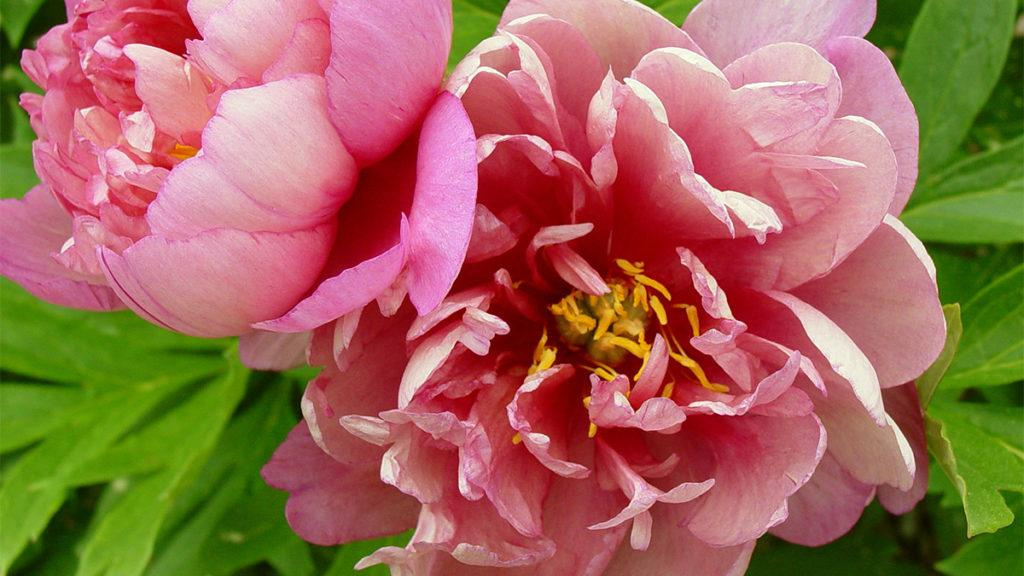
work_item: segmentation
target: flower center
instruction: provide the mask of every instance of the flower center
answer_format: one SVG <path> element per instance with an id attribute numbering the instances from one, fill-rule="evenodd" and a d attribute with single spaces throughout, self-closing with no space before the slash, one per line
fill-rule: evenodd
<path id="1" fill-rule="evenodd" d="M 654 337 L 648 333 L 653 328 L 665 340 L 669 358 L 684 369 L 687 378 L 712 391 L 725 392 L 729 388 L 711 382 L 698 362 L 688 355 L 674 330 L 673 318 L 676 326 L 685 319 L 685 323 L 695 338 L 701 334 L 699 314 L 695 306 L 684 303 L 673 303 L 673 297 L 665 285 L 644 273 L 644 263 L 618 259 L 616 263 L 624 277 L 608 281 L 609 293 L 594 295 L 575 290 L 549 307 L 561 341 L 569 350 L 583 356 L 583 367 L 606 380 L 613 380 L 623 370 L 635 371 L 633 382 L 640 378 L 650 358 Z M 559 357 L 559 347 L 549 345 L 546 328 L 535 350 L 530 373 L 551 368 Z M 674 382 L 670 381 L 668 392 L 670 396 Z"/>

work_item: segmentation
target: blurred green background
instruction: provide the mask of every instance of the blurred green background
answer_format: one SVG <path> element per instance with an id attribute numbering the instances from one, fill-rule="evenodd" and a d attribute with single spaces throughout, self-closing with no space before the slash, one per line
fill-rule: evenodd
<path id="1" fill-rule="evenodd" d="M 278 374 L 250 372 L 238 362 L 233 341 L 192 339 L 164 332 L 126 313 L 94 314 L 58 308 L 38 302 L 12 283 L 1 280 L 0 301 L 0 574 L 155 576 L 265 574 L 293 576 L 351 574 L 353 564 L 382 541 L 326 548 L 309 545 L 294 536 L 283 519 L 284 494 L 266 487 L 257 472 L 298 418 L 298 398 L 312 370 Z M 808 550 L 766 537 L 757 547 L 750 575 L 809 573 L 836 575 L 1024 575 L 1024 410 L 1024 139 L 1024 27 L 1019 0 L 880 0 L 878 19 L 869 38 L 893 59 L 922 119 L 921 178 L 903 220 L 926 242 L 934 260 L 950 326 L 949 354 L 960 343 L 947 373 L 938 365 L 918 383 L 935 394 L 928 409 L 928 437 L 933 460 L 928 498 L 911 514 L 894 518 L 873 504 L 852 533 L 830 546 Z M 36 89 L 19 69 L 20 52 L 65 17 L 63 2 L 55 0 L 0 0 L 0 197 L 19 197 L 37 181 L 31 163 L 32 130 L 17 103 L 19 93 Z M 454 0 L 456 22 L 452 64 L 495 28 L 503 0 Z M 674 21 L 680 23 L 695 0 L 644 1 Z M 387 573 L 378 566 L 363 573 Z"/>

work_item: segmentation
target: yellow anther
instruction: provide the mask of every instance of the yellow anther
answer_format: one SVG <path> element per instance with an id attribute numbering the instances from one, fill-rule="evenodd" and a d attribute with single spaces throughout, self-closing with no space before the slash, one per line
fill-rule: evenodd
<path id="1" fill-rule="evenodd" d="M 582 399 L 583 406 L 588 409 L 592 401 L 592 397 L 591 396 L 587 396 Z"/>
<path id="2" fill-rule="evenodd" d="M 618 374 L 615 370 L 609 367 L 601 365 L 603 366 L 591 367 L 585 367 L 590 371 L 606 381 L 611 381 L 615 379 Z"/>
<path id="3" fill-rule="evenodd" d="M 639 274 L 633 277 L 635 281 L 641 284 L 649 287 L 657 291 L 663 295 L 667 301 L 672 301 L 672 296 L 664 285 L 656 280 L 642 274 Z"/>
<path id="4" fill-rule="evenodd" d="M 533 361 L 537 363 L 540 359 L 543 351 L 544 351 L 548 338 L 546 327 L 542 329 L 542 334 L 535 349 L 533 356 Z"/>
<path id="5" fill-rule="evenodd" d="M 195 156 L 200 151 L 195 147 L 176 143 L 173 148 L 169 153 L 170 156 L 177 158 L 181 160 L 186 160 Z"/>
<path id="6" fill-rule="evenodd" d="M 635 284 L 633 291 L 633 306 L 635 307 L 639 306 L 646 312 L 650 310 L 648 300 L 648 294 L 646 288 L 640 284 Z"/>
<path id="7" fill-rule="evenodd" d="M 593 438 L 596 436 L 598 428 L 596 424 L 592 423 L 590 423 L 588 430 L 588 438 Z"/>
<path id="8" fill-rule="evenodd" d="M 633 380 L 636 381 L 642 376 L 648 364 L 649 360 L 651 356 L 650 349 L 648 347 L 642 359 L 642 363 L 638 371 L 634 376 Z"/>
<path id="9" fill-rule="evenodd" d="M 608 343 L 624 349 L 638 358 L 644 358 L 645 351 L 637 342 L 618 336 L 611 336 L 605 339 Z"/>
<path id="10" fill-rule="evenodd" d="M 668 324 L 668 319 L 666 311 L 658 296 L 650 295 L 650 307 L 654 312 L 660 324 L 664 326 Z"/>
<path id="11" fill-rule="evenodd" d="M 678 304 L 673 306 L 675 307 L 684 310 L 686 314 L 689 323 L 692 329 L 695 338 L 701 335 L 698 310 L 695 306 L 688 304 Z"/>
<path id="12" fill-rule="evenodd" d="M 664 387 L 661 396 L 665 398 L 671 398 L 674 392 L 675 385 L 675 381 L 669 381 Z"/>
<path id="13" fill-rule="evenodd" d="M 593 337 L 596 340 L 604 336 L 615 319 L 617 313 L 612 309 L 605 309 L 601 314 L 600 320 L 597 324 Z"/>
<path id="14" fill-rule="evenodd" d="M 571 321 L 572 326 L 581 334 L 585 334 L 593 330 L 598 326 L 598 322 L 590 316 L 585 314 L 580 314 Z"/>
<path id="15" fill-rule="evenodd" d="M 513 435 L 512 440 L 512 444 L 516 445 L 520 444 L 522 442 L 522 438 L 521 434 L 517 432 Z"/>
<path id="16" fill-rule="evenodd" d="M 544 348 L 540 359 L 532 365 L 528 372 L 531 375 L 537 372 L 545 370 L 553 366 L 557 355 L 555 348 Z"/>
<path id="17" fill-rule="evenodd" d="M 623 259 L 616 259 L 615 262 L 627 275 L 632 276 L 643 273 L 643 262 L 637 262 L 633 263 Z"/>
<path id="18" fill-rule="evenodd" d="M 568 308 L 571 312 L 572 316 L 574 317 L 580 314 L 580 309 L 579 311 L 578 305 L 574 296 L 571 295 L 564 300 L 567 304 Z M 573 318 L 569 318 L 570 320 Z"/>

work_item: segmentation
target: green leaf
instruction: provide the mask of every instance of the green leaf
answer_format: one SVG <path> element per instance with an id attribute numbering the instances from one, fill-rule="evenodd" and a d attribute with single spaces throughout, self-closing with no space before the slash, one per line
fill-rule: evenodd
<path id="1" fill-rule="evenodd" d="M 40 182 L 35 172 L 32 160 L 31 144 L 26 143 L 0 145 L 0 170 L 2 170 L 2 178 L 0 178 L 0 198 L 20 198 L 31 188 Z"/>
<path id="2" fill-rule="evenodd" d="M 922 407 L 927 408 L 938 385 L 954 358 L 963 331 L 960 308 L 957 304 L 943 306 L 943 311 L 946 322 L 947 330 L 946 340 L 943 349 L 935 361 L 916 381 Z"/>
<path id="3" fill-rule="evenodd" d="M 930 244 L 927 249 L 936 266 L 940 297 L 944 303 L 963 303 L 971 300 L 995 280 L 1008 272 L 1024 261 L 1024 244 L 996 246 L 980 245 L 948 245 Z"/>
<path id="4" fill-rule="evenodd" d="M 699 2 L 699 0 L 640 0 L 645 4 L 649 6 L 677 25 L 681 25 L 689 13 Z"/>
<path id="5" fill-rule="evenodd" d="M 184 379 L 196 379 L 219 373 L 224 365 L 220 355 L 228 340 L 204 340 L 182 336 L 149 324 L 129 312 L 106 313 L 102 314 L 58 307 L 42 302 L 4 278 L 0 283 L 0 316 L 4 329 L 0 331 L 0 369 L 38 379 L 75 384 L 87 383 L 94 387 L 124 386 L 159 378 L 167 374 L 175 374 Z"/>
<path id="6" fill-rule="evenodd" d="M 0 487 L 0 508 L 4 516 L 4 528 L 0 533 L 0 573 L 4 573 L 28 542 L 38 536 L 64 500 L 67 492 L 66 482 L 74 473 L 77 467 L 104 450 L 135 424 L 148 410 L 184 383 L 181 379 L 164 379 L 118 390 L 101 396 L 83 405 L 74 413 L 67 416 L 63 426 L 51 433 L 46 440 L 19 459 L 4 474 L 3 483 Z"/>
<path id="7" fill-rule="evenodd" d="M 3 382 L 0 387 L 0 453 L 5 453 L 28 445 L 44 437 L 51 431 L 64 423 L 66 415 L 79 407 L 88 395 L 80 388 L 58 385 Z"/>
<path id="8" fill-rule="evenodd" d="M 0 23 L 12 46 L 19 46 L 28 25 L 45 0 L 0 0 Z"/>
<path id="9" fill-rule="evenodd" d="M 997 150 L 973 156 L 933 176 L 915 192 L 911 206 L 901 215 L 901 219 L 923 240 L 956 243 L 1004 243 L 1024 241 L 1024 138 L 1019 138 Z"/>
<path id="10" fill-rule="evenodd" d="M 450 71 L 471 50 L 481 41 L 493 35 L 495 31 L 507 1 L 503 0 L 453 0 L 452 4 L 454 25 L 451 50 L 448 66 Z"/>
<path id="11" fill-rule="evenodd" d="M 961 0 L 928 0 L 921 10 L 910 33 L 899 72 L 919 115 L 921 148 L 920 163 L 922 177 L 926 177 L 941 168 L 963 142 L 978 112 L 982 109 L 1000 76 L 1006 59 L 1016 19 L 1016 0 L 987 0 L 983 2 L 965 2 Z"/>
<path id="12" fill-rule="evenodd" d="M 990 576 L 994 574 L 1013 575 L 1024 574 L 1024 521 L 1017 521 L 1009 528 L 994 534 L 983 535 L 971 540 L 952 556 L 936 564 L 936 570 L 951 576 Z M 1021 512 L 1018 506 L 1017 515 Z"/>
<path id="13" fill-rule="evenodd" d="M 963 332 L 960 349 L 948 371 L 943 382 L 944 389 L 978 386 L 996 386 L 1024 379 L 1024 264 L 998 279 L 966 304 L 963 309 Z"/>
<path id="14" fill-rule="evenodd" d="M 175 412 L 180 428 L 173 431 L 175 445 L 167 457 L 167 466 L 158 472 L 130 483 L 124 494 L 106 513 L 97 515 L 94 526 L 83 548 L 77 576 L 133 576 L 142 574 L 151 556 L 159 530 L 171 506 L 185 485 L 193 481 L 197 472 L 210 454 L 227 422 L 244 393 L 248 371 L 232 356 L 228 373 L 205 387 Z M 163 447 L 159 441 L 152 448 L 158 449 Z"/>
<path id="15" fill-rule="evenodd" d="M 250 408 L 234 419 L 215 451 L 218 457 L 205 468 L 195 491 L 197 496 L 210 497 L 185 508 L 195 510 L 159 550 L 156 560 L 146 576 L 176 576 L 180 574 L 232 574 L 242 568 L 265 560 L 278 548 L 300 540 L 288 527 L 283 513 L 286 494 L 272 489 L 263 482 L 258 472 L 295 423 L 290 397 L 290 389 L 282 379 L 276 379 Z M 253 517 L 263 520 L 254 523 Z"/>
<path id="16" fill-rule="evenodd" d="M 1010 524 L 1014 517 L 999 490 L 1024 492 L 1024 452 L 1020 451 L 1024 440 L 1020 435 L 1024 427 L 1024 419 L 1019 408 L 1000 407 L 988 405 L 971 405 L 953 402 L 934 402 L 929 409 L 926 420 L 928 444 L 938 463 L 955 486 L 962 499 L 968 524 L 968 536 L 996 531 Z"/>

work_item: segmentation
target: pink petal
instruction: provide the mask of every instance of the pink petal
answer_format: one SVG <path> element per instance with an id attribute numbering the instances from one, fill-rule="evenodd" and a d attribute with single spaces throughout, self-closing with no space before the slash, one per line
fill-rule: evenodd
<path id="1" fill-rule="evenodd" d="M 407 285 L 410 299 L 422 315 L 437 306 L 452 286 L 465 258 L 473 226 L 477 191 L 476 142 L 472 126 L 458 99 L 446 92 L 440 95 L 424 120 L 416 163 L 417 173 L 416 187 L 409 216 L 410 238 Z"/>
<path id="2" fill-rule="evenodd" d="M 636 551 L 628 546 L 619 546 L 617 554 L 604 574 L 608 576 L 633 576 L 639 574 L 646 576 L 742 576 L 746 571 L 755 543 L 751 541 L 732 547 L 711 547 L 692 534 L 685 526 L 686 511 L 681 507 L 656 507 L 652 512 L 653 520 L 650 543 L 646 551 Z"/>
<path id="3" fill-rule="evenodd" d="M 319 273 L 334 235 L 334 224 L 330 223 L 308 230 L 292 233 L 258 232 L 250 233 L 227 229 L 215 230 L 184 240 L 167 239 L 159 236 L 146 237 L 119 255 L 105 248 L 100 262 L 110 284 L 122 299 L 137 313 L 153 322 L 171 329 L 197 336 L 227 336 L 248 332 L 250 324 L 278 316 L 288 309 L 306 293 Z"/>
<path id="4" fill-rule="evenodd" d="M 318 19 L 310 19 L 299 22 L 296 26 L 289 42 L 284 46 L 274 62 L 263 72 L 262 81 L 266 83 L 281 79 L 293 74 L 310 74 L 323 75 L 328 63 L 330 55 L 330 30 L 326 21 Z"/>
<path id="5" fill-rule="evenodd" d="M 377 472 L 377 463 L 370 460 L 351 466 L 340 463 L 323 452 L 314 442 L 305 423 L 299 422 L 262 470 L 262 476 L 270 486 L 290 492 L 285 514 L 291 527 L 303 538 L 315 544 L 327 546 L 379 537 L 404 531 L 415 526 L 419 503 L 380 481 Z"/>
<path id="6" fill-rule="evenodd" d="M 332 52 L 326 75 L 331 106 L 331 118 L 353 156 L 362 164 L 372 163 L 386 156 L 414 131 L 434 101 L 446 66 L 451 39 L 452 17 L 450 2 L 439 0 L 398 0 L 383 2 L 368 0 L 334 2 L 331 12 Z"/>
<path id="7" fill-rule="evenodd" d="M 896 194 L 889 208 L 890 214 L 897 215 L 901 212 L 915 186 L 918 171 L 919 125 L 914 107 L 887 56 L 871 43 L 856 37 L 838 37 L 828 42 L 828 57 L 839 73 L 843 87 L 843 98 L 839 110 L 839 115 L 854 115 L 863 117 L 877 124 L 885 134 L 892 146 L 895 153 L 899 171 Z"/>
<path id="8" fill-rule="evenodd" d="M 525 448 L 543 465 L 559 476 L 580 479 L 589 476 L 589 471 L 585 466 L 566 460 L 571 444 L 567 441 L 571 435 L 565 416 L 573 408 L 571 404 L 576 401 L 572 387 L 567 385 L 574 371 L 567 364 L 539 372 L 528 377 L 508 405 L 507 414 L 511 427 L 518 432 Z"/>
<path id="9" fill-rule="evenodd" d="M 306 355 L 312 334 L 308 332 L 292 334 L 282 334 L 256 330 L 240 335 L 239 340 L 239 357 L 245 365 L 255 370 L 278 371 L 283 371 L 298 367 L 306 364 Z"/>
<path id="10" fill-rule="evenodd" d="M 204 0 L 195 7 L 190 6 L 190 12 L 200 17 L 202 40 L 188 42 L 189 54 L 224 85 L 230 85 L 239 80 L 250 85 L 260 80 L 265 70 L 273 65 L 292 38 L 293 31 L 298 23 L 306 20 L 326 17 L 315 0 L 295 0 L 285 3 L 262 0 L 234 0 L 218 4 Z"/>
<path id="11" fill-rule="evenodd" d="M 197 69 L 179 56 L 152 46 L 141 44 L 131 44 L 124 47 L 124 54 L 136 64 L 135 90 L 160 130 L 183 143 L 198 146 L 197 136 L 213 113 L 206 104 L 211 90 L 206 79 Z"/>
<path id="12" fill-rule="evenodd" d="M 878 497 L 881 504 L 893 514 L 904 514 L 910 511 L 924 498 L 928 485 L 929 461 L 924 428 L 923 416 L 916 386 L 913 382 L 902 386 L 884 390 L 883 395 L 887 411 L 906 437 L 911 446 L 915 462 L 915 474 L 912 486 L 906 490 L 884 485 L 878 488 Z"/>
<path id="13" fill-rule="evenodd" d="M 217 112 L 204 129 L 201 153 L 173 169 L 156 200 L 149 208 L 147 219 L 155 233 L 181 239 L 208 229 L 229 228 L 251 231 L 288 231 L 315 226 L 331 218 L 351 195 L 357 174 L 356 167 L 327 120 L 324 80 L 315 76 L 301 75 L 253 88 L 229 91 L 222 96 Z M 253 152 L 267 151 L 253 162 Z"/>
<path id="14" fill-rule="evenodd" d="M 645 54 L 658 48 L 677 47 L 700 51 L 688 35 L 652 9 L 637 2 L 624 2 L 617 0 L 593 0 L 586 2 L 566 2 L 559 0 L 514 0 L 507 6 L 498 28 L 506 27 L 519 18 L 539 14 L 567 21 L 577 27 L 603 62 L 603 69 L 611 68 L 617 78 L 625 78 Z"/>
<path id="15" fill-rule="evenodd" d="M 830 39 L 840 36 L 853 36 L 862 37 L 867 33 L 875 19 L 875 0 L 794 0 L 780 4 L 750 0 L 704 0 L 689 14 L 682 28 L 704 49 L 712 61 L 722 67 L 762 46 L 784 42 L 797 42 L 809 45 L 822 52 Z"/>
<path id="16" fill-rule="evenodd" d="M 691 417 L 681 433 L 702 438 L 699 444 L 707 447 L 714 455 L 715 466 L 712 475 L 716 484 L 700 502 L 699 507 L 687 525 L 698 538 L 713 546 L 736 546 L 757 538 L 781 520 L 777 514 L 788 498 L 809 480 L 825 450 L 825 433 L 821 422 L 812 414 L 788 417 L 773 417 L 748 414 L 741 417 Z M 786 395 L 797 394 L 798 390 L 792 389 Z"/>
<path id="17" fill-rule="evenodd" d="M 872 364 L 882 388 L 898 386 L 914 379 L 932 364 L 945 343 L 945 324 L 934 276 L 934 267 L 923 245 L 895 217 L 887 216 L 884 223 L 841 264 L 828 275 L 799 287 L 792 293 L 822 312 L 839 326 L 856 344 Z"/>
<path id="18" fill-rule="evenodd" d="M 820 546 L 828 543 L 847 533 L 859 519 L 864 509 L 874 496 L 875 490 L 873 486 L 859 482 L 844 469 L 827 451 L 810 481 L 788 499 L 788 517 L 786 521 L 771 529 L 772 534 L 791 542 L 806 546 Z"/>
<path id="19" fill-rule="evenodd" d="M 124 307 L 119 298 L 108 286 L 91 283 L 60 264 L 54 257 L 72 234 L 71 218 L 45 186 L 40 185 L 30 189 L 23 199 L 5 199 L 0 202 L 0 261 L 0 274 L 13 280 L 39 298 L 56 304 L 90 310 L 111 310 Z"/>

